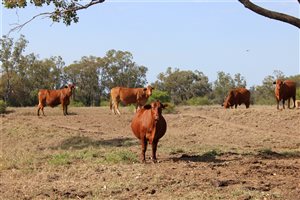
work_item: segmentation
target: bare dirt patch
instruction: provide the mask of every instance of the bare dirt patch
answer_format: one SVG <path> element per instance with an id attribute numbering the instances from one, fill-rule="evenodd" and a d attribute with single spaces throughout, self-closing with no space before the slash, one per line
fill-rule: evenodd
<path id="1" fill-rule="evenodd" d="M 277 111 L 275 107 L 263 106 L 255 106 L 248 109 L 242 108 L 225 110 L 221 107 L 211 106 L 203 107 L 179 107 L 177 114 L 164 114 L 168 124 L 168 129 L 166 134 L 161 140 L 158 147 L 158 157 L 159 163 L 153 164 L 149 158 L 151 152 L 149 146 L 147 153 L 147 164 L 139 163 L 140 147 L 138 141 L 131 132 L 130 125 L 133 113 L 125 108 L 120 109 L 123 115 L 119 116 L 111 114 L 108 107 L 86 108 L 69 108 L 71 115 L 66 117 L 61 114 L 60 108 L 45 108 L 46 117 L 36 117 L 36 108 L 10 108 L 9 114 L 1 115 L 0 199 L 240 199 L 300 199 L 300 110 L 292 109 Z"/>

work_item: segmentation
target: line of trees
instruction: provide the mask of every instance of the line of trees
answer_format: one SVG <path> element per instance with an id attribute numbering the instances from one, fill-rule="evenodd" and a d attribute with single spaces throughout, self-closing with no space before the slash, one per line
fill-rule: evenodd
<path id="1" fill-rule="evenodd" d="M 142 87 L 147 84 L 146 75 L 148 68 L 134 62 L 131 52 L 125 51 L 109 50 L 104 57 L 97 57 L 93 56 L 83 57 L 78 61 L 66 66 L 63 60 L 60 56 L 43 59 L 39 59 L 39 55 L 32 53 L 28 55 L 23 55 L 28 42 L 23 35 L 16 41 L 10 38 L 3 36 L 0 42 L 1 47 L 0 54 L 1 73 L 0 80 L 0 99 L 4 100 L 9 106 L 33 106 L 37 104 L 37 94 L 39 89 L 58 89 L 65 84 L 70 82 L 76 84 L 77 88 L 74 93 L 72 103 L 84 106 L 98 106 L 108 101 L 110 88 L 117 86 L 132 87 Z M 159 73 L 155 82 L 150 84 L 156 88 L 152 98 L 158 98 L 166 102 L 171 102 L 176 105 L 181 104 L 195 105 L 212 104 L 221 104 L 227 94 L 229 89 L 236 87 L 247 87 L 246 79 L 239 73 L 232 76 L 224 72 L 217 72 L 217 79 L 213 83 L 209 82 L 208 78 L 204 73 L 197 70 L 193 71 L 187 70 L 174 69 L 170 67 L 165 72 Z M 283 73 L 275 70 L 273 75 L 268 76 L 263 80 L 262 85 L 250 87 L 252 95 L 252 103 L 261 104 L 275 104 L 273 81 L 278 78 L 289 78 L 295 80 L 300 87 L 300 75 L 289 77 L 285 77 Z M 298 98 L 300 98 L 300 91 L 298 87 Z"/>

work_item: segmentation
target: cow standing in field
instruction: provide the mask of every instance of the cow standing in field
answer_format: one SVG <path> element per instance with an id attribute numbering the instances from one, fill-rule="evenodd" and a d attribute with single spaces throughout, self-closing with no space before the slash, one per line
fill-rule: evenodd
<path id="1" fill-rule="evenodd" d="M 237 107 L 237 105 L 241 105 L 243 102 L 246 106 L 246 108 L 249 108 L 250 104 L 250 91 L 244 88 L 237 88 L 230 90 L 230 91 L 228 95 L 223 104 L 223 105 L 225 109 L 231 107 L 231 109 L 234 105 L 236 109 Z"/>
<path id="2" fill-rule="evenodd" d="M 142 149 L 141 156 L 142 162 L 145 162 L 145 153 L 147 149 L 148 140 L 152 147 L 152 157 L 154 163 L 157 160 L 156 155 L 157 147 L 159 139 L 163 137 L 165 133 L 167 128 L 167 124 L 166 121 L 162 115 L 162 109 L 167 108 L 167 104 L 163 104 L 159 101 L 156 101 L 144 106 L 136 112 L 136 113 L 132 120 L 131 125 L 132 130 L 135 136 L 140 140 Z"/>
<path id="3" fill-rule="evenodd" d="M 279 103 L 282 99 L 283 109 L 285 109 L 285 101 L 288 100 L 288 108 L 290 108 L 290 98 L 292 98 L 294 103 L 294 109 L 296 106 L 295 99 L 296 101 L 296 84 L 294 81 L 288 80 L 283 81 L 281 80 L 277 80 L 272 83 L 275 84 L 276 84 L 275 91 L 275 95 L 277 103 L 277 109 L 279 109 Z"/>
<path id="4" fill-rule="evenodd" d="M 132 104 L 136 104 L 136 112 L 138 108 L 140 108 L 145 105 L 148 99 L 152 94 L 152 90 L 155 89 L 150 86 L 145 87 L 147 88 L 134 88 L 116 87 L 112 88 L 111 91 L 110 96 L 111 94 L 110 101 L 110 109 L 114 114 L 118 113 L 120 116 L 120 112 L 118 108 L 120 102 L 121 102 L 125 105 Z"/>
<path id="5" fill-rule="evenodd" d="M 67 108 L 70 102 L 70 98 L 72 94 L 72 92 L 76 85 L 70 84 L 61 89 L 55 90 L 40 89 L 38 93 L 38 97 L 39 101 L 37 115 L 39 116 L 40 114 L 40 109 L 45 117 L 44 111 L 44 107 L 47 105 L 51 107 L 54 107 L 60 104 L 62 105 L 64 115 L 68 115 Z"/>

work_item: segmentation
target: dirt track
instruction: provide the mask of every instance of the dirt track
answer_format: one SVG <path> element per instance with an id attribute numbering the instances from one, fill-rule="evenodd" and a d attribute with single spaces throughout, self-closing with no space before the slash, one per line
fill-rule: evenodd
<path id="1" fill-rule="evenodd" d="M 125 108 L 120 108 L 123 114 L 120 118 L 110 113 L 108 107 L 94 108 L 70 108 L 71 115 L 64 117 L 60 108 L 45 108 L 46 117 L 36 117 L 36 108 L 9 108 L 10 113 L 2 116 L 1 137 L 0 199 L 245 199 L 284 199 L 295 200 L 300 198 L 300 110 L 287 110 L 277 111 L 275 106 L 255 106 L 248 109 L 242 108 L 225 110 L 220 107 L 211 106 L 205 107 L 179 107 L 177 114 L 164 114 L 168 124 L 168 131 L 158 144 L 158 157 L 159 163 L 154 164 L 148 159 L 146 164 L 139 164 L 140 145 L 130 130 L 130 124 L 133 114 Z M 147 156 L 149 158 L 151 150 L 148 146 Z"/>

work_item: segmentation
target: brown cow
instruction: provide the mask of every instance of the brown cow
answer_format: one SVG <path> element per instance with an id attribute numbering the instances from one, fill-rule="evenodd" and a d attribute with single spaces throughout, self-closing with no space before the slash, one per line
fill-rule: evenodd
<path id="1" fill-rule="evenodd" d="M 118 113 L 120 116 L 120 112 L 118 108 L 120 102 L 121 102 L 125 105 L 132 104 L 136 104 L 136 111 L 138 107 L 139 108 L 140 108 L 145 105 L 148 99 L 152 94 L 152 90 L 155 89 L 150 86 L 145 87 L 147 88 L 134 88 L 116 87 L 111 89 L 110 105 L 110 109 L 114 114 Z"/>
<path id="2" fill-rule="evenodd" d="M 135 136 L 139 139 L 141 143 L 142 151 L 141 156 L 142 162 L 145 162 L 145 153 L 147 149 L 148 140 L 152 147 L 152 156 L 153 162 L 156 162 L 156 152 L 159 139 L 164 136 L 165 132 L 166 132 L 167 126 L 166 121 L 162 115 L 162 109 L 167 108 L 167 104 L 162 104 L 159 100 L 152 102 L 150 105 L 148 104 L 144 106 L 136 112 L 136 113 L 132 120 L 131 125 L 132 130 Z"/>
<path id="3" fill-rule="evenodd" d="M 44 111 L 44 107 L 47 105 L 53 107 L 58 106 L 56 105 L 62 104 L 63 112 L 64 116 L 68 114 L 67 109 L 68 104 L 69 106 L 70 101 L 70 97 L 72 94 L 72 92 L 76 85 L 70 84 L 61 89 L 55 90 L 40 89 L 38 95 L 39 102 L 37 114 L 39 117 L 40 113 L 39 113 L 41 109 L 43 114 L 45 117 Z"/>
<path id="4" fill-rule="evenodd" d="M 283 81 L 278 79 L 279 80 L 274 81 L 273 84 L 276 84 L 275 91 L 275 96 L 277 103 L 277 109 L 279 109 L 279 103 L 282 99 L 283 109 L 285 109 L 285 100 L 288 100 L 288 108 L 290 108 L 290 98 L 292 98 L 294 103 L 294 109 L 296 106 L 295 102 L 296 98 L 296 84 L 294 81 L 288 80 Z"/>
<path id="5" fill-rule="evenodd" d="M 244 88 L 237 88 L 230 90 L 230 91 L 228 95 L 223 104 L 225 109 L 231 107 L 231 109 L 234 105 L 236 109 L 237 107 L 237 105 L 241 105 L 243 102 L 246 106 L 246 108 L 249 108 L 250 104 L 250 91 Z"/>

